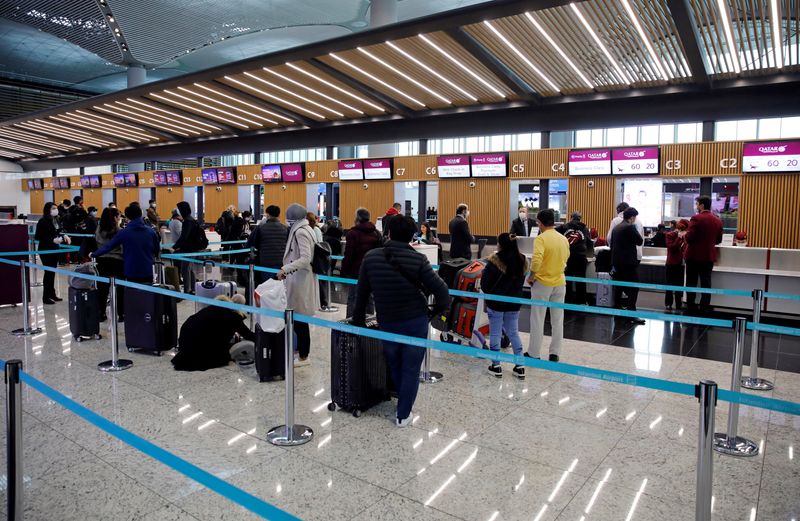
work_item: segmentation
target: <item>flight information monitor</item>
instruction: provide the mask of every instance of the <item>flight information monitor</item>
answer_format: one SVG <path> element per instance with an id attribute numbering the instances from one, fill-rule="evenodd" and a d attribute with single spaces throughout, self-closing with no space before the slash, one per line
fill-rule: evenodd
<path id="1" fill-rule="evenodd" d="M 454 155 L 452 156 L 439 156 L 437 159 L 437 172 L 439 178 L 466 178 L 470 177 L 470 159 L 468 155 Z"/>
<path id="2" fill-rule="evenodd" d="M 780 172 L 800 172 L 800 140 L 791 142 L 772 142 L 750 143 L 744 143 L 742 165 L 743 173 Z"/>
<path id="3" fill-rule="evenodd" d="M 363 162 L 360 160 L 343 160 L 338 162 L 338 176 L 340 181 L 363 180 L 364 178 Z"/>
<path id="4" fill-rule="evenodd" d="M 611 175 L 611 152 L 608 148 L 598 150 L 574 150 L 569 152 L 568 161 L 568 175 L 573 176 Z"/>
<path id="5" fill-rule="evenodd" d="M 659 147 L 640 147 L 638 148 L 630 148 L 614 149 L 612 152 L 612 167 L 614 175 L 639 175 L 643 174 L 658 175 L 659 171 Z"/>

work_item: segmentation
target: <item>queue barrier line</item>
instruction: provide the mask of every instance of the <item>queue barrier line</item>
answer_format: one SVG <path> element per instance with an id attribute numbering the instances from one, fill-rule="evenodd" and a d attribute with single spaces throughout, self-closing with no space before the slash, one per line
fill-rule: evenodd
<path id="1" fill-rule="evenodd" d="M 754 331 L 772 333 L 790 336 L 800 336 L 800 328 L 795 328 L 784 326 L 760 323 L 748 322 L 747 325 L 747 329 Z"/>
<path id="2" fill-rule="evenodd" d="M 248 253 L 252 250 L 248 249 L 226 250 L 200 251 L 188 253 L 170 254 L 167 255 L 178 255 L 181 257 L 213 256 L 218 255 L 226 255 L 242 253 Z"/>
<path id="3" fill-rule="evenodd" d="M 92 238 L 96 236 L 94 234 L 74 233 L 65 233 L 63 234 L 72 237 L 79 237 Z"/>
<path id="4" fill-rule="evenodd" d="M 276 521 L 296 521 L 300 519 L 263 500 L 236 487 L 193 464 L 116 424 L 66 396 L 22 370 L 19 375 L 23 382 L 83 420 L 181 474 L 200 484 L 232 502 L 265 519 Z M 5 368 L 5 361 L 0 361 L 0 369 Z"/>
<path id="5" fill-rule="evenodd" d="M 0 252 L 0 257 L 17 256 L 45 255 L 46 254 L 60 254 L 64 253 L 77 252 L 81 248 L 77 246 L 67 245 L 62 248 L 55 250 L 39 250 Z"/>
<path id="6" fill-rule="evenodd" d="M 795 301 L 800 301 L 800 295 L 790 294 L 786 294 L 770 292 L 764 292 L 763 295 L 764 298 L 768 298 L 788 300 Z"/>

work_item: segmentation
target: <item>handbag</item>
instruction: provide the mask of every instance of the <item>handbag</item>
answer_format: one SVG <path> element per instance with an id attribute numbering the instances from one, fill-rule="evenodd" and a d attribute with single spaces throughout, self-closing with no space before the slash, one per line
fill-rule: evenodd
<path id="1" fill-rule="evenodd" d="M 256 288 L 254 292 L 254 296 L 255 306 L 283 313 L 287 307 L 287 296 L 285 282 L 274 279 L 269 279 Z M 266 332 L 278 333 L 284 330 L 285 323 L 283 318 L 276 317 L 258 314 L 258 323 L 262 330 Z"/>

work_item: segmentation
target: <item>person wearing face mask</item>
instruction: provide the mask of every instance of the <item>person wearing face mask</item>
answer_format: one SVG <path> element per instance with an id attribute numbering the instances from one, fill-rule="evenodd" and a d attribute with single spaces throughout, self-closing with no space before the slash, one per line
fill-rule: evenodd
<path id="1" fill-rule="evenodd" d="M 146 215 L 147 219 L 154 228 L 158 231 L 160 220 L 159 216 L 156 210 L 156 200 L 150 200 L 149 205 L 146 211 Z"/>
<path id="2" fill-rule="evenodd" d="M 636 225 L 638 212 L 634 207 L 629 207 L 623 211 L 622 221 L 614 227 L 611 243 L 611 253 L 613 270 L 612 277 L 616 281 L 639 283 L 638 270 L 637 248 L 643 244 L 643 239 Z M 614 286 L 614 297 L 615 307 L 623 309 L 622 292 L 627 295 L 626 310 L 635 312 L 638 296 L 638 287 Z M 626 318 L 631 323 L 635 325 L 642 325 L 646 322 L 640 318 Z"/>
<path id="3" fill-rule="evenodd" d="M 82 259 L 87 260 L 90 253 L 94 252 L 98 246 L 94 236 L 97 230 L 98 225 L 97 214 L 97 208 L 93 206 L 90 206 L 87 211 L 87 215 L 84 220 L 83 233 L 93 236 L 84 239 L 81 245 L 80 254 Z"/>
<path id="4" fill-rule="evenodd" d="M 449 222 L 450 242 L 450 259 L 458 258 L 471 259 L 471 244 L 477 241 L 471 233 L 467 220 L 469 216 L 469 209 L 467 205 L 462 203 L 457 206 L 455 217 Z"/>
<path id="5" fill-rule="evenodd" d="M 518 213 L 518 217 L 512 221 L 510 232 L 512 234 L 519 237 L 529 237 L 532 231 L 535 227 L 535 221 L 528 216 L 528 209 L 525 207 L 520 207 Z"/>
<path id="6" fill-rule="evenodd" d="M 121 230 L 121 214 L 117 208 L 106 208 L 102 213 L 95 235 L 96 244 L 102 248 L 112 240 Z M 123 247 L 121 245 L 112 249 L 104 255 L 97 258 L 98 273 L 104 277 L 113 277 L 124 279 Z M 101 322 L 106 321 L 106 305 L 111 284 L 98 282 L 98 299 L 101 312 Z M 119 322 L 124 320 L 124 286 L 118 285 L 116 290 L 117 300 L 117 313 Z"/>
<path id="7" fill-rule="evenodd" d="M 37 223 L 34 240 L 38 241 L 38 251 L 54 250 L 58 250 L 60 244 L 70 244 L 70 238 L 64 234 L 58 219 L 59 213 L 58 208 L 51 201 L 45 204 L 42 212 L 43 216 Z M 56 295 L 55 286 L 55 273 L 50 271 L 45 271 L 43 278 L 43 300 L 44 304 L 51 305 L 63 300 Z M 43 265 L 55 268 L 58 261 L 58 255 L 54 254 L 45 254 L 39 256 Z"/>

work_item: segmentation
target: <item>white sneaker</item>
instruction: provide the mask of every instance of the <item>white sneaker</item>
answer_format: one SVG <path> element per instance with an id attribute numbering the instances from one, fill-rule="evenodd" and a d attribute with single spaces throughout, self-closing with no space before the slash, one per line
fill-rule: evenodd
<path id="1" fill-rule="evenodd" d="M 294 367 L 296 368 L 301 367 L 308 366 L 312 363 L 308 357 L 304 359 L 302 359 L 298 357 L 294 359 Z"/>
<path id="2" fill-rule="evenodd" d="M 411 412 L 408 417 L 402 420 L 398 418 L 397 417 L 395 421 L 398 428 L 404 428 L 411 425 L 414 417 L 413 412 Z"/>

